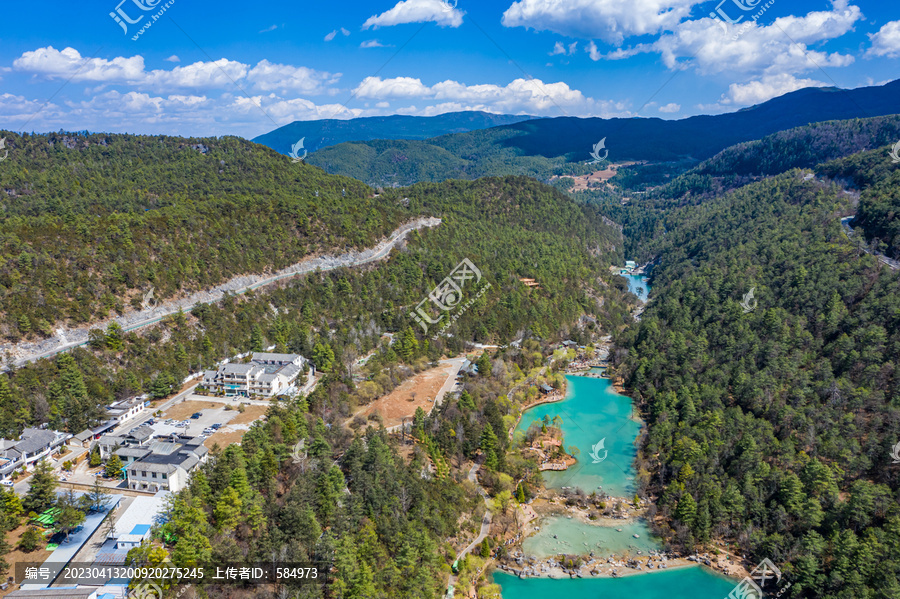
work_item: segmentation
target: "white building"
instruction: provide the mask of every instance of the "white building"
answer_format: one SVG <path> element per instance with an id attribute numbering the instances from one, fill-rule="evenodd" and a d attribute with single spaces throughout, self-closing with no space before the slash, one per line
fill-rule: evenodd
<path id="1" fill-rule="evenodd" d="M 119 424 L 135 417 L 142 413 L 145 409 L 144 400 L 140 398 L 134 398 L 127 400 L 123 400 L 115 402 L 106 408 L 106 414 L 109 418 Z"/>
<path id="2" fill-rule="evenodd" d="M 203 439 L 193 438 L 182 443 L 172 442 L 154 442 L 147 449 L 147 454 L 128 465 L 126 470 L 129 489 L 156 492 L 162 490 L 178 492 L 187 485 L 190 472 L 207 459 L 208 449 L 202 443 Z"/>
<path id="3" fill-rule="evenodd" d="M 0 478 L 6 479 L 14 470 L 24 467 L 31 467 L 37 462 L 51 454 L 54 450 L 65 443 L 72 435 L 51 430 L 27 428 L 22 433 L 19 440 L 12 440 L 0 439 Z"/>
<path id="4" fill-rule="evenodd" d="M 305 367 L 306 359 L 296 354 L 279 354 L 258 352 L 252 354 L 251 362 L 247 364 L 224 364 L 215 371 L 205 371 L 201 385 L 208 389 L 222 392 L 227 396 L 258 396 L 271 397 L 285 392 L 298 377 Z"/>

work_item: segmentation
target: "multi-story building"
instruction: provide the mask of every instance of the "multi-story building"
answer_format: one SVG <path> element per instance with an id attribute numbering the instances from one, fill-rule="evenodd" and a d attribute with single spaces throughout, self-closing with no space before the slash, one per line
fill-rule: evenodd
<path id="1" fill-rule="evenodd" d="M 145 400 L 140 398 L 134 398 L 127 400 L 123 400 L 115 402 L 106 408 L 106 414 L 110 420 L 114 420 L 118 425 L 137 416 L 143 412 L 145 408 Z"/>
<path id="2" fill-rule="evenodd" d="M 205 371 L 201 384 L 207 389 L 224 393 L 227 396 L 258 396 L 271 397 L 288 390 L 306 366 L 307 360 L 298 354 L 279 354 L 258 352 L 252 354 L 251 362 L 247 364 L 224 364 L 215 371 Z"/>
<path id="3" fill-rule="evenodd" d="M 198 437 L 178 442 L 154 442 L 146 450 L 146 454 L 126 467 L 128 487 L 134 490 L 148 490 L 154 492 L 162 490 L 178 492 L 187 485 L 190 472 L 207 459 L 208 449 L 202 444 L 203 440 Z"/>
<path id="4" fill-rule="evenodd" d="M 22 467 L 31 467 L 37 462 L 51 454 L 55 449 L 65 443 L 72 435 L 51 430 L 30 428 L 26 428 L 22 433 L 19 440 L 12 440 L 0 439 L 0 478 L 5 478 L 14 471 Z"/>

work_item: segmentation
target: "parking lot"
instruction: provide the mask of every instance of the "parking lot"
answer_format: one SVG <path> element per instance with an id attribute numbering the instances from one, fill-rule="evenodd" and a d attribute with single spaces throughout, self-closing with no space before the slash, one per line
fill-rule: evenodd
<path id="1" fill-rule="evenodd" d="M 225 405 L 221 403 L 202 401 L 185 401 L 172 407 L 163 414 L 153 426 L 158 433 L 176 432 L 193 436 L 210 436 L 214 430 L 226 425 L 240 413 L 234 409 L 226 410 Z M 193 414 L 199 414 L 198 418 L 193 418 Z M 165 430 L 171 427 L 171 431 Z"/>

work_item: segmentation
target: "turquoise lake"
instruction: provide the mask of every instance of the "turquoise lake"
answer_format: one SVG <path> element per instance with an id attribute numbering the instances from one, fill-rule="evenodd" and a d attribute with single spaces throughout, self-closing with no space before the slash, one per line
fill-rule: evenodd
<path id="1" fill-rule="evenodd" d="M 617 394 L 608 379 L 569 376 L 566 398 L 560 402 L 536 406 L 523 415 L 515 432 L 524 432 L 533 421 L 548 417 L 561 416 L 565 447 L 578 447 L 577 464 L 563 472 L 544 471 L 543 476 L 549 488 L 578 487 L 589 493 L 601 489 L 610 495 L 629 498 L 635 493 L 633 464 L 636 455 L 635 440 L 642 425 L 633 412 L 630 398 Z M 610 578 L 579 579 L 519 578 L 499 571 L 493 573 L 493 580 L 501 586 L 504 599 L 543 599 L 551 596 L 574 599 L 725 599 L 737 583 L 700 566 L 639 574 L 616 579 Z M 549 516 L 540 521 L 540 531 L 523 541 L 523 552 L 534 557 L 547 557 L 564 553 L 585 555 L 592 551 L 598 556 L 636 554 L 639 550 L 645 554 L 660 547 L 644 521 L 636 521 L 605 528 L 562 516 Z M 647 300 L 649 289 L 644 275 L 623 275 L 628 281 L 629 289 L 643 301 Z M 594 451 L 593 446 L 602 440 L 604 447 Z"/>
<path id="2" fill-rule="evenodd" d="M 639 297 L 642 301 L 646 302 L 649 294 L 649 286 L 647 283 L 647 277 L 644 275 L 639 275 L 628 274 L 622 275 L 628 282 L 629 291 L 630 291 Z"/>
<path id="3" fill-rule="evenodd" d="M 493 574 L 494 581 L 501 586 L 503 599 L 543 599 L 553 597 L 563 597 L 571 599 L 726 599 L 736 582 L 716 575 L 698 566 L 673 570 L 641 574 L 615 579 L 562 579 L 532 578 L 522 579 L 499 571 Z"/>
<path id="4" fill-rule="evenodd" d="M 587 525 L 579 520 L 562 516 L 544 518 L 540 524 L 540 531 L 524 540 L 523 549 L 526 555 L 542 558 L 550 557 L 562 554 L 588 554 L 592 552 L 599 557 L 622 556 L 638 556 L 640 551 L 646 556 L 650 551 L 660 549 L 660 544 L 651 534 L 645 521 L 638 521 L 618 523 L 614 526 Z"/>
<path id="5" fill-rule="evenodd" d="M 533 421 L 542 419 L 545 415 L 552 419 L 556 416 L 561 417 L 565 448 L 578 447 L 577 463 L 565 471 L 546 471 L 542 474 L 549 488 L 578 487 L 587 493 L 603 491 L 613 496 L 632 498 L 635 492 L 632 464 L 636 456 L 635 440 L 642 425 L 633 415 L 631 399 L 616 393 L 608 379 L 567 376 L 568 388 L 564 401 L 536 406 L 525 413 L 515 431 L 524 433 Z M 603 440 L 604 447 L 596 452 L 601 461 L 595 462 L 591 455 L 592 447 Z"/>

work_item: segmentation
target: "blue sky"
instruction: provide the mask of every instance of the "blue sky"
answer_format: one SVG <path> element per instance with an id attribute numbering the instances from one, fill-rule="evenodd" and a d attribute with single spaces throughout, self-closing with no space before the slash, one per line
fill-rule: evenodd
<path id="1" fill-rule="evenodd" d="M 634 116 L 672 118 L 736 110 L 803 87 L 824 85 L 850 88 L 880 84 L 900 77 L 900 6 L 885 2 L 770 0 L 552 0 L 396 0 L 308 2 L 153 0 L 91 0 L 81 3 L 6 3 L 0 49 L 0 128 L 26 131 L 77 130 L 194 135 L 237 135 L 252 137 L 296 120 L 401 114 L 428 115 L 467 109 L 547 116 Z"/>

